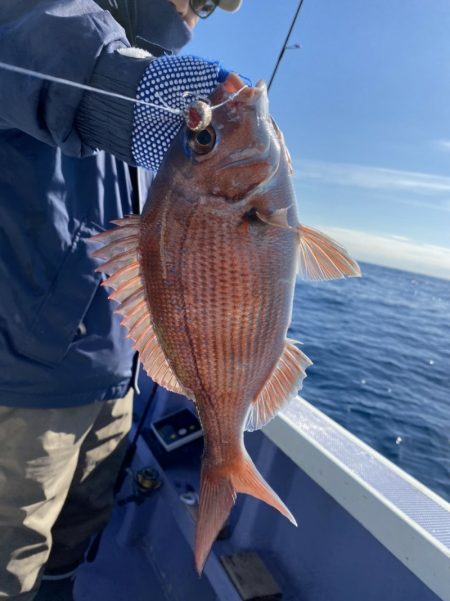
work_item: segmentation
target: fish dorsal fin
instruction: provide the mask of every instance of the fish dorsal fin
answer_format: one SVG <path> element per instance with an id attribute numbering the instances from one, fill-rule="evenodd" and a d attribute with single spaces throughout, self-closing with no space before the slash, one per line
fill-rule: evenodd
<path id="1" fill-rule="evenodd" d="M 338 279 L 346 277 L 358 277 L 362 275 L 359 266 L 348 254 L 345 249 L 333 240 L 324 234 L 314 229 L 301 224 L 297 229 L 299 237 L 298 258 L 298 272 L 301 278 L 311 280 L 321 280 Z"/>
<path id="2" fill-rule="evenodd" d="M 279 411 L 284 406 L 297 394 L 302 385 L 303 380 L 306 376 L 306 368 L 312 364 L 308 357 L 299 349 L 294 345 L 292 340 L 287 339 L 281 356 L 271 375 L 258 396 L 253 402 L 250 407 L 245 426 L 246 430 L 253 431 L 261 428 L 271 420 Z"/>
<path id="3" fill-rule="evenodd" d="M 140 216 L 131 216 L 112 222 L 120 227 L 94 236 L 91 240 L 102 243 L 102 247 L 92 252 L 92 256 L 105 261 L 95 270 L 110 275 L 102 284 L 115 290 L 109 298 L 120 303 L 115 311 L 123 316 L 122 324 L 128 329 L 128 337 L 134 341 L 134 349 L 138 351 L 140 359 L 148 375 L 157 383 L 170 391 L 186 395 L 185 391 L 170 366 L 161 347 L 154 329 L 149 306 L 146 298 L 144 284 L 141 272 L 139 250 Z"/>

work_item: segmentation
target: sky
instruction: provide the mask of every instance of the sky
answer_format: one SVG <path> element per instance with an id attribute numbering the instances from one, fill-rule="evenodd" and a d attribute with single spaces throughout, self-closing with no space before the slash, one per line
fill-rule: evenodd
<path id="1" fill-rule="evenodd" d="M 271 112 L 284 134 L 294 164 L 294 181 L 301 221 L 331 234 L 358 259 L 450 279 L 450 2 L 446 0 L 305 0 L 288 45 L 300 44 L 300 49 L 287 49 L 269 94 Z M 218 9 L 206 22 L 200 22 L 185 52 L 221 61 L 225 67 L 247 76 L 255 83 L 260 79 L 269 80 L 299 0 L 244 0 L 242 10 L 232 15 Z"/>

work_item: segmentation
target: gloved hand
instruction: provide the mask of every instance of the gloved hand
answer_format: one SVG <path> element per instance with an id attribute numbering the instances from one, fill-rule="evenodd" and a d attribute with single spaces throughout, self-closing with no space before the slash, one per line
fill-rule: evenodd
<path id="1" fill-rule="evenodd" d="M 164 56 L 153 60 L 145 71 L 138 87 L 136 99 L 164 107 L 162 109 L 136 104 L 134 109 L 133 126 L 131 141 L 131 148 L 133 159 L 137 165 L 156 171 L 160 164 L 173 139 L 183 124 L 183 114 L 175 114 L 164 109 L 168 107 L 183 110 L 189 102 L 198 97 L 208 97 L 219 83 L 223 82 L 228 74 L 218 62 L 210 62 L 195 56 Z"/>
<path id="2" fill-rule="evenodd" d="M 76 116 L 76 128 L 81 140 L 80 156 L 87 156 L 98 149 L 105 151 L 128 163 L 156 171 L 175 136 L 183 124 L 183 111 L 193 100 L 208 97 L 219 84 L 225 81 L 229 73 L 217 62 L 213 62 L 194 56 L 166 56 L 155 58 L 144 50 L 120 46 L 104 52 L 97 62 L 95 71 L 88 83 L 93 88 L 100 89 L 105 92 L 85 91 Z M 149 104 L 128 102 L 132 97 Z M 251 82 L 240 75 L 244 82 L 251 87 Z"/>

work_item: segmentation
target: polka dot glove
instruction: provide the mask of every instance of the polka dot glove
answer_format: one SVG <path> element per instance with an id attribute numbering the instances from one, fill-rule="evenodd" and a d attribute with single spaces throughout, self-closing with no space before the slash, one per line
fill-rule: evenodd
<path id="1" fill-rule="evenodd" d="M 224 80 L 228 74 L 217 62 L 210 62 L 195 56 L 164 56 L 153 60 L 144 73 L 137 90 L 137 99 L 160 106 L 183 110 L 187 103 L 196 97 L 208 97 L 218 84 Z M 159 108 L 136 104 L 134 111 L 132 135 L 132 156 L 137 165 L 156 171 L 160 164 L 173 139 L 183 124 L 183 118 L 181 114 L 175 114 Z"/>

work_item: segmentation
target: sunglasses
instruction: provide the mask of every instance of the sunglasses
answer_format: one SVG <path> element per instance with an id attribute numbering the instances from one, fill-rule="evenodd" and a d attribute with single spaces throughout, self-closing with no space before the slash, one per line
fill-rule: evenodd
<path id="1" fill-rule="evenodd" d="M 204 19 L 208 18 L 214 11 L 219 4 L 219 0 L 189 0 L 189 3 L 192 10 L 199 18 Z"/>

